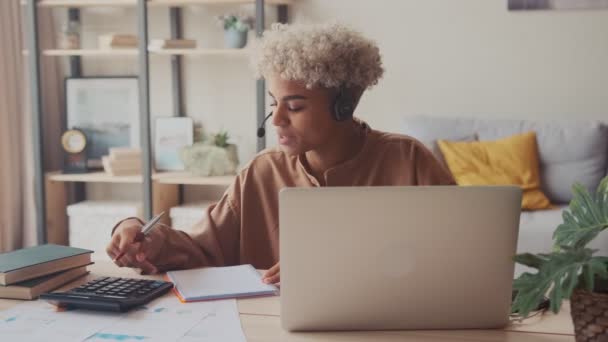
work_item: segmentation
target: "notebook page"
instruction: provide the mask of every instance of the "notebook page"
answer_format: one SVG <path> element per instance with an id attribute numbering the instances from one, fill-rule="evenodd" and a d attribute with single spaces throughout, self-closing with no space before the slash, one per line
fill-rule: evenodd
<path id="1" fill-rule="evenodd" d="M 262 283 L 260 274 L 250 265 L 238 265 L 240 266 L 218 267 L 214 267 L 174 271 L 168 272 L 167 274 L 185 300 L 200 298 L 218 298 L 242 295 L 271 294 L 277 291 L 276 286 Z"/>

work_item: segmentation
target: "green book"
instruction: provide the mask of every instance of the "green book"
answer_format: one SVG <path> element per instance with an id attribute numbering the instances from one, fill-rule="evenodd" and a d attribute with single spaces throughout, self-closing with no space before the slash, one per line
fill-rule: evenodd
<path id="1" fill-rule="evenodd" d="M 0 285 L 4 286 L 30 279 L 89 264 L 91 263 L 91 254 L 93 251 L 84 249 L 50 244 L 22 249 L 11 252 L 0 254 Z"/>
<path id="2" fill-rule="evenodd" d="M 0 298 L 19 299 L 31 300 L 37 298 L 42 293 L 49 292 L 82 276 L 88 274 L 87 266 L 81 266 L 75 268 L 32 279 L 31 279 L 7 286 L 0 286 Z"/>

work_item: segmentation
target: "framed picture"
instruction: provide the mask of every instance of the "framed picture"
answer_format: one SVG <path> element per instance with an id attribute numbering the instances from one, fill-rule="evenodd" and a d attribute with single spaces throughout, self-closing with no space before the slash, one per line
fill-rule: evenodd
<path id="1" fill-rule="evenodd" d="M 154 154 L 155 160 L 155 166 L 156 170 L 179 171 L 186 169 L 180 156 L 182 148 L 193 144 L 193 122 L 191 118 L 187 117 L 158 117 L 155 122 Z"/>
<path id="2" fill-rule="evenodd" d="M 88 143 L 88 155 L 87 166 L 94 169 L 102 167 L 101 157 L 107 155 L 110 147 L 140 147 L 139 120 L 139 93 L 137 77 L 85 77 L 83 78 L 66 78 L 65 83 L 67 118 L 67 129 L 78 129 L 84 132 Z"/>
<path id="3" fill-rule="evenodd" d="M 608 9 L 608 0 L 508 0 L 508 10 L 546 10 L 550 9 L 561 10 L 596 9 Z"/>

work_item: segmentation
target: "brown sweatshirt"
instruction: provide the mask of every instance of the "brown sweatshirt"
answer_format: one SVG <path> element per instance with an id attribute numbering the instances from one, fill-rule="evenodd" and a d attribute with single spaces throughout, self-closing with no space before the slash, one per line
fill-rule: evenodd
<path id="1" fill-rule="evenodd" d="M 158 256 L 150 261 L 158 267 L 159 271 L 207 266 L 224 266 L 242 264 L 250 264 L 259 269 L 268 269 L 279 261 L 279 245 L 278 196 L 280 189 L 287 187 L 318 187 L 320 183 L 306 168 L 302 162 L 302 156 L 290 156 L 277 148 L 262 151 L 242 170 L 217 203 L 207 209 L 204 217 L 190 234 L 165 227 L 158 227 L 153 233 L 164 242 Z M 451 175 L 419 141 L 407 136 L 379 132 L 361 124 L 365 134 L 365 141 L 361 150 L 355 157 L 324 172 L 324 183 L 328 186 L 359 186 L 456 185 Z"/>

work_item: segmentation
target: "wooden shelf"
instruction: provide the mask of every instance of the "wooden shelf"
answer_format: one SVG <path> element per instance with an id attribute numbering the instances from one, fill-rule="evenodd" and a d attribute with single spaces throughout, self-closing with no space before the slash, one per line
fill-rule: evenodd
<path id="1" fill-rule="evenodd" d="M 93 172 L 78 174 L 64 174 L 60 172 L 54 172 L 49 174 L 48 178 L 50 181 L 65 182 L 109 183 L 131 183 L 135 184 L 142 183 L 142 175 L 118 176 L 113 176 L 101 171 L 98 172 Z"/>
<path id="2" fill-rule="evenodd" d="M 234 57 L 243 56 L 248 56 L 248 49 L 154 49 L 149 51 L 151 55 L 173 55 L 196 56 L 236 56 Z"/>
<path id="3" fill-rule="evenodd" d="M 248 49 L 165 49 L 159 50 L 155 49 L 149 51 L 150 55 L 168 56 L 171 55 L 196 56 L 215 56 L 238 57 L 244 57 L 248 56 Z M 48 50 L 43 50 L 42 54 L 46 56 L 97 56 L 101 57 L 124 56 L 138 56 L 138 50 L 134 49 L 70 49 L 50 49 Z M 24 49 L 23 54 L 26 56 L 30 53 Z"/>
<path id="4" fill-rule="evenodd" d="M 162 172 L 156 174 L 153 178 L 159 183 L 164 184 L 187 185 L 208 185 L 229 186 L 234 180 L 236 176 L 232 175 L 224 176 L 216 176 L 210 177 L 196 176 L 191 174 L 187 172 Z"/>
<path id="5" fill-rule="evenodd" d="M 187 172 L 157 172 L 152 175 L 152 179 L 156 182 L 161 184 L 186 185 L 207 185 L 228 186 L 235 180 L 235 175 L 207 177 L 193 175 Z M 93 172 L 78 174 L 65 174 L 61 172 L 53 172 L 48 174 L 49 181 L 64 182 L 106 183 L 123 183 L 138 184 L 142 183 L 142 175 L 117 176 L 113 176 L 102 171 Z"/>
<path id="6" fill-rule="evenodd" d="M 196 5 L 203 5 L 226 4 L 255 4 L 255 0 L 148 0 L 149 6 L 173 6 Z M 272 5 L 289 5 L 293 3 L 293 0 L 265 0 L 265 4 Z"/>
<path id="7" fill-rule="evenodd" d="M 136 0 L 39 0 L 36 4 L 40 7 L 59 7 L 74 8 L 97 7 L 135 7 L 136 3 Z M 148 6 L 162 6 L 169 7 L 191 5 L 208 5 L 231 4 L 255 4 L 255 0 L 148 0 Z M 265 0 L 265 3 L 269 5 L 288 5 L 292 4 L 294 0 Z M 21 4 L 26 6 L 26 1 L 22 0 Z"/>
<path id="8" fill-rule="evenodd" d="M 135 49 L 109 49 L 105 50 L 101 49 L 51 49 L 49 50 L 43 50 L 43 55 L 48 56 L 134 56 L 138 55 L 138 51 Z"/>
<path id="9" fill-rule="evenodd" d="M 137 4 L 135 0 L 39 0 L 37 3 L 39 7 L 68 7 L 72 8 L 95 7 L 133 7 Z"/>

